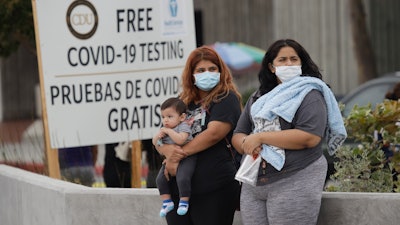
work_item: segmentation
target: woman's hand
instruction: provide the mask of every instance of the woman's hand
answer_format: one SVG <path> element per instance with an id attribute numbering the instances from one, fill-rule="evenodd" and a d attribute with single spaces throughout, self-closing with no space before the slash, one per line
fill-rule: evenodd
<path id="1" fill-rule="evenodd" d="M 168 173 L 174 176 L 176 175 L 176 171 L 180 161 L 181 160 L 186 157 L 187 157 L 187 155 L 180 146 L 172 144 L 165 144 L 162 146 L 158 146 L 156 147 L 158 151 L 166 157 L 165 164 L 166 162 L 166 171 L 164 171 L 164 173 L 168 180 Z"/>
<path id="2" fill-rule="evenodd" d="M 171 161 L 167 159 L 165 161 L 165 167 L 164 174 L 168 181 L 169 179 L 169 175 L 174 176 L 176 176 L 176 174 L 179 163 Z"/>
<path id="3" fill-rule="evenodd" d="M 186 157 L 187 155 L 180 146 L 172 144 L 165 144 L 161 146 L 156 146 L 157 151 L 161 154 L 163 155 L 169 160 L 173 162 L 178 162 L 182 159 Z"/>
<path id="4" fill-rule="evenodd" d="M 243 138 L 242 144 L 241 144 L 245 154 L 253 155 L 257 155 L 260 153 L 262 144 L 257 134 L 251 134 Z"/>

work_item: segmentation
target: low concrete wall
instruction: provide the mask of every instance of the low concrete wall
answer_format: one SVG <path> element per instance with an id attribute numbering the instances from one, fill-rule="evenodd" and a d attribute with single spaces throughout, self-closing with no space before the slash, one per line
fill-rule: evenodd
<path id="1" fill-rule="evenodd" d="M 144 189 L 106 188 L 92 188 L 52 178 L 5 165 L 0 165 L 0 188 L 1 192 L 0 203 L 0 225 L 125 225 L 129 224 L 146 225 L 166 225 L 165 219 L 159 217 L 159 211 L 161 204 L 157 189 Z M 235 225 L 241 225 L 239 218 L 235 218 Z"/>
<path id="2" fill-rule="evenodd" d="M 318 221 L 318 225 L 396 225 L 400 224 L 400 193 L 365 193 L 343 192 L 325 192 L 323 195 L 322 204 Z"/>
<path id="3" fill-rule="evenodd" d="M 0 165 L 0 188 L 2 195 L 0 199 L 0 225 L 106 225 L 124 225 L 128 224 L 149 225 L 166 225 L 166 221 L 158 216 L 160 201 L 157 189 L 134 189 L 112 188 L 91 188 L 47 177 L 5 165 Z M 331 193 L 325 192 L 323 196 L 322 205 L 318 225 L 384 225 L 399 224 L 400 218 L 400 194 L 386 193 Z M 239 212 L 235 216 L 234 225 L 242 225 Z"/>

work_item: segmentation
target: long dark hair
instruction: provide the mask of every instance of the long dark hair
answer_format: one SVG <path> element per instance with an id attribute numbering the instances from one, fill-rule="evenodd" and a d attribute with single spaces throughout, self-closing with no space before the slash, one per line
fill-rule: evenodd
<path id="1" fill-rule="evenodd" d="M 276 75 L 270 71 L 269 66 L 277 56 L 281 48 L 289 46 L 293 48 L 296 52 L 301 60 L 302 66 L 302 70 L 303 76 L 309 76 L 318 78 L 322 80 L 322 76 L 318 67 L 313 61 L 308 53 L 299 43 L 294 40 L 290 39 L 282 39 L 276 41 L 269 47 L 264 56 L 262 63 L 261 68 L 258 75 L 259 81 L 260 82 L 259 93 L 262 95 L 270 91 L 278 85 L 278 81 Z"/>

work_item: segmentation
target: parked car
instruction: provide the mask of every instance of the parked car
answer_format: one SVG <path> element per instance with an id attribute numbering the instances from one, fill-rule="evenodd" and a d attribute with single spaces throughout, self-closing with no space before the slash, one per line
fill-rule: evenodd
<path id="1" fill-rule="evenodd" d="M 348 93 L 338 100 L 338 101 L 344 104 L 345 106 L 342 112 L 343 117 L 347 117 L 355 105 L 364 106 L 370 104 L 373 108 L 379 103 L 383 102 L 386 93 L 392 90 L 395 85 L 400 82 L 400 71 L 390 73 L 378 78 L 373 79 L 364 83 Z M 327 180 L 334 172 L 334 164 L 335 158 L 331 156 L 325 151 L 324 152 L 328 162 L 328 167 Z M 348 139 L 345 141 L 344 145 L 352 144 L 352 141 Z"/>
<path id="2" fill-rule="evenodd" d="M 366 82 L 347 94 L 342 98 L 339 101 L 345 105 L 343 112 L 344 117 L 348 116 L 351 111 L 355 105 L 361 106 L 368 105 L 370 102 L 373 108 L 377 103 L 383 102 L 385 95 L 388 91 L 392 90 L 395 85 L 400 81 L 400 70 L 375 79 Z"/>

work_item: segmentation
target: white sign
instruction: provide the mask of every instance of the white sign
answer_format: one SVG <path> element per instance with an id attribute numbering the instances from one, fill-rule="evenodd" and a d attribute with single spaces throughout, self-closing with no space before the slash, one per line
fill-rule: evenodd
<path id="1" fill-rule="evenodd" d="M 79 0 L 73 1 L 33 0 L 38 53 L 41 66 L 42 85 L 44 89 L 50 143 L 52 148 L 59 148 L 137 140 L 151 138 L 161 125 L 160 104 L 168 97 L 177 96 L 180 91 L 180 76 L 188 56 L 195 47 L 195 35 L 193 2 L 186 0 L 139 0 L 93 1 Z"/>

